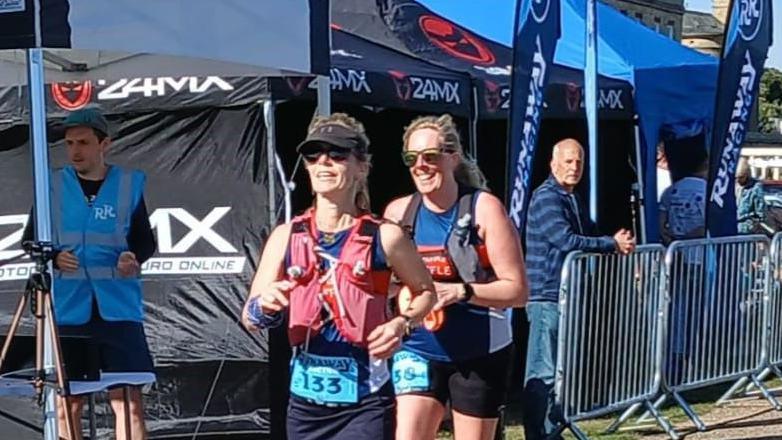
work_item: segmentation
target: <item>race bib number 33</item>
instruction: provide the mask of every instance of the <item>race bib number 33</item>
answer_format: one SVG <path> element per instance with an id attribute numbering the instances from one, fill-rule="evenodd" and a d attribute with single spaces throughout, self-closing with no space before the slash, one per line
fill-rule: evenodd
<path id="1" fill-rule="evenodd" d="M 291 392 L 300 397 L 319 403 L 329 403 L 350 404 L 358 402 L 358 366 L 354 359 L 347 357 L 336 357 L 318 356 L 300 352 L 294 359 L 293 364 L 291 382 Z"/>

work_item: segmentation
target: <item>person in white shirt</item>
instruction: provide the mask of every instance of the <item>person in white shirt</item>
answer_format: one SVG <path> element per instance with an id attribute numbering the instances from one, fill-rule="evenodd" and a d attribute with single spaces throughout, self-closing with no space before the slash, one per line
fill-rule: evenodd
<path id="1" fill-rule="evenodd" d="M 676 240 L 699 238 L 705 236 L 705 219 L 708 161 L 704 150 L 693 152 L 684 159 L 681 170 L 684 176 L 677 180 L 663 192 L 659 205 L 659 219 L 662 241 L 665 246 Z M 671 309 L 669 317 L 669 335 L 666 372 L 667 379 L 677 383 L 689 362 L 693 342 L 697 337 L 688 332 L 692 322 L 698 322 L 702 313 L 701 305 L 703 300 L 698 297 L 701 290 L 694 284 L 703 278 L 694 275 L 702 272 L 703 250 L 699 247 L 689 247 L 677 252 L 674 257 L 674 267 L 678 267 L 683 278 L 673 286 Z"/>
<path id="2" fill-rule="evenodd" d="M 664 149 L 664 142 L 659 142 L 657 146 L 657 155 L 656 159 L 657 169 L 656 167 L 657 175 L 657 190 L 658 202 L 660 201 L 665 190 L 671 186 L 671 176 L 666 155 Z"/>
<path id="3" fill-rule="evenodd" d="M 666 245 L 675 240 L 703 237 L 705 233 L 706 185 L 706 177 L 708 170 L 708 162 L 703 151 L 701 157 L 693 158 L 688 158 L 688 162 L 698 165 L 692 166 L 686 166 L 684 170 L 684 176 L 665 189 L 661 195 L 659 202 L 659 222 L 663 244 Z"/>

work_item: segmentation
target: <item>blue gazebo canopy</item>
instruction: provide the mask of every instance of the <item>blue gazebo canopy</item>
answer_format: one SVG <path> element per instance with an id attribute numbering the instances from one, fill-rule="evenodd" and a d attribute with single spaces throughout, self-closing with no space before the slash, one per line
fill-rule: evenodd
<path id="1" fill-rule="evenodd" d="M 626 16 L 610 6 L 598 2 L 597 9 L 599 42 L 598 47 L 598 70 L 601 75 L 625 81 L 633 85 L 635 106 L 640 122 L 642 155 L 644 174 L 645 213 L 648 239 L 655 242 L 658 238 L 657 213 L 655 158 L 660 129 L 664 126 L 679 126 L 692 122 L 699 122 L 710 128 L 715 99 L 718 65 L 718 58 L 696 52 Z M 463 0 L 418 0 L 421 4 L 482 36 L 508 46 L 513 45 L 513 28 L 516 0 L 491 0 L 491 5 Z M 555 63 L 561 66 L 583 70 L 585 58 L 584 41 L 586 8 L 584 0 L 561 0 L 561 36 L 555 52 Z"/>

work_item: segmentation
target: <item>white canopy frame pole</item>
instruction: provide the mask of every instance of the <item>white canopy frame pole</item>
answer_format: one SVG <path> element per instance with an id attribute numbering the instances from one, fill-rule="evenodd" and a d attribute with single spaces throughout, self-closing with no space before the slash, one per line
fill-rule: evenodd
<path id="1" fill-rule="evenodd" d="M 596 0 L 586 0 L 585 58 L 584 83 L 585 106 L 588 132 L 589 184 L 589 214 L 592 221 L 598 224 L 598 178 L 599 174 L 598 127 L 599 114 L 598 103 L 598 38 L 598 28 L 596 8 Z"/>
<path id="2" fill-rule="evenodd" d="M 644 184 L 644 174 L 643 161 L 640 135 L 639 118 L 636 114 L 634 124 L 635 147 L 636 173 L 637 182 L 632 185 L 636 188 L 631 189 L 637 194 L 639 229 L 638 236 L 639 244 L 643 244 L 647 243 L 646 236 L 645 199 Z"/>
<path id="3" fill-rule="evenodd" d="M 331 89 L 329 76 L 323 75 L 318 75 L 316 80 L 317 84 L 317 105 L 316 114 L 320 116 L 327 116 L 331 114 Z"/>
<path id="4" fill-rule="evenodd" d="M 50 189 L 50 175 L 46 126 L 46 117 L 43 50 L 39 48 L 27 50 L 28 85 L 30 96 L 30 128 L 32 147 L 35 206 L 34 212 L 35 218 L 35 233 L 36 241 L 40 243 L 52 243 Z M 45 440 L 58 440 L 57 412 L 54 386 L 44 385 L 44 404 L 43 415 Z M 44 369 L 47 377 L 55 373 L 54 358 L 54 342 L 51 337 L 52 333 L 48 320 L 44 320 Z M 52 263 L 48 262 L 48 272 L 52 274 Z"/>
<path id="5" fill-rule="evenodd" d="M 477 135 L 479 116 L 479 97 L 477 85 L 473 84 L 472 87 L 472 111 L 470 112 L 469 125 L 469 144 L 468 149 L 470 157 L 474 160 L 477 165 L 478 161 L 478 133 Z"/>
<path id="6" fill-rule="evenodd" d="M 284 186 L 284 220 L 287 224 L 292 218 L 292 192 L 295 188 L 295 184 L 287 179 L 280 157 L 275 152 L 275 162 L 278 175 Z"/>
<path id="7" fill-rule="evenodd" d="M 292 217 L 292 196 L 291 192 L 294 186 L 293 182 L 288 181 L 279 155 L 276 150 L 276 115 L 275 117 L 277 103 L 273 100 L 263 101 L 264 115 L 266 130 L 267 172 L 269 177 L 270 217 L 270 226 L 273 227 L 277 225 L 279 219 L 275 184 L 274 180 L 276 175 L 282 185 L 283 191 L 283 196 L 284 222 L 289 222 Z"/>
<path id="8" fill-rule="evenodd" d="M 272 229 L 277 223 L 277 208 L 275 176 L 276 173 L 275 168 L 276 145 L 275 116 L 275 106 L 273 100 L 265 100 L 263 104 L 266 144 L 267 165 L 269 216 L 269 225 Z"/>
<path id="9" fill-rule="evenodd" d="M 317 86 L 317 104 L 316 115 L 322 116 L 326 116 L 330 115 L 332 110 L 331 101 L 331 94 L 330 75 L 318 75 L 316 80 Z M 330 25 L 327 32 L 328 38 L 328 49 L 330 53 L 332 46 L 332 34 Z M 329 6 L 328 11 L 328 24 L 332 23 L 332 18 L 331 9 Z M 331 56 L 329 52 L 329 57 Z"/>

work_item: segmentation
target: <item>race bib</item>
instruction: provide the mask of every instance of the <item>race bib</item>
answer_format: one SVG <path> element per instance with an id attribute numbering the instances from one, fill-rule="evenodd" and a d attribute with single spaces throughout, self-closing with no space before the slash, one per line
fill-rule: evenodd
<path id="1" fill-rule="evenodd" d="M 291 381 L 291 392 L 300 397 L 322 404 L 332 403 L 349 404 L 358 403 L 358 366 L 354 359 L 347 357 L 318 356 L 305 353 L 300 353 L 294 358 Z"/>
<path id="2" fill-rule="evenodd" d="M 409 392 L 428 391 L 430 386 L 428 366 L 427 360 L 416 354 L 405 350 L 395 353 L 393 360 L 393 365 L 392 369 L 393 383 L 396 393 L 401 394 Z"/>

